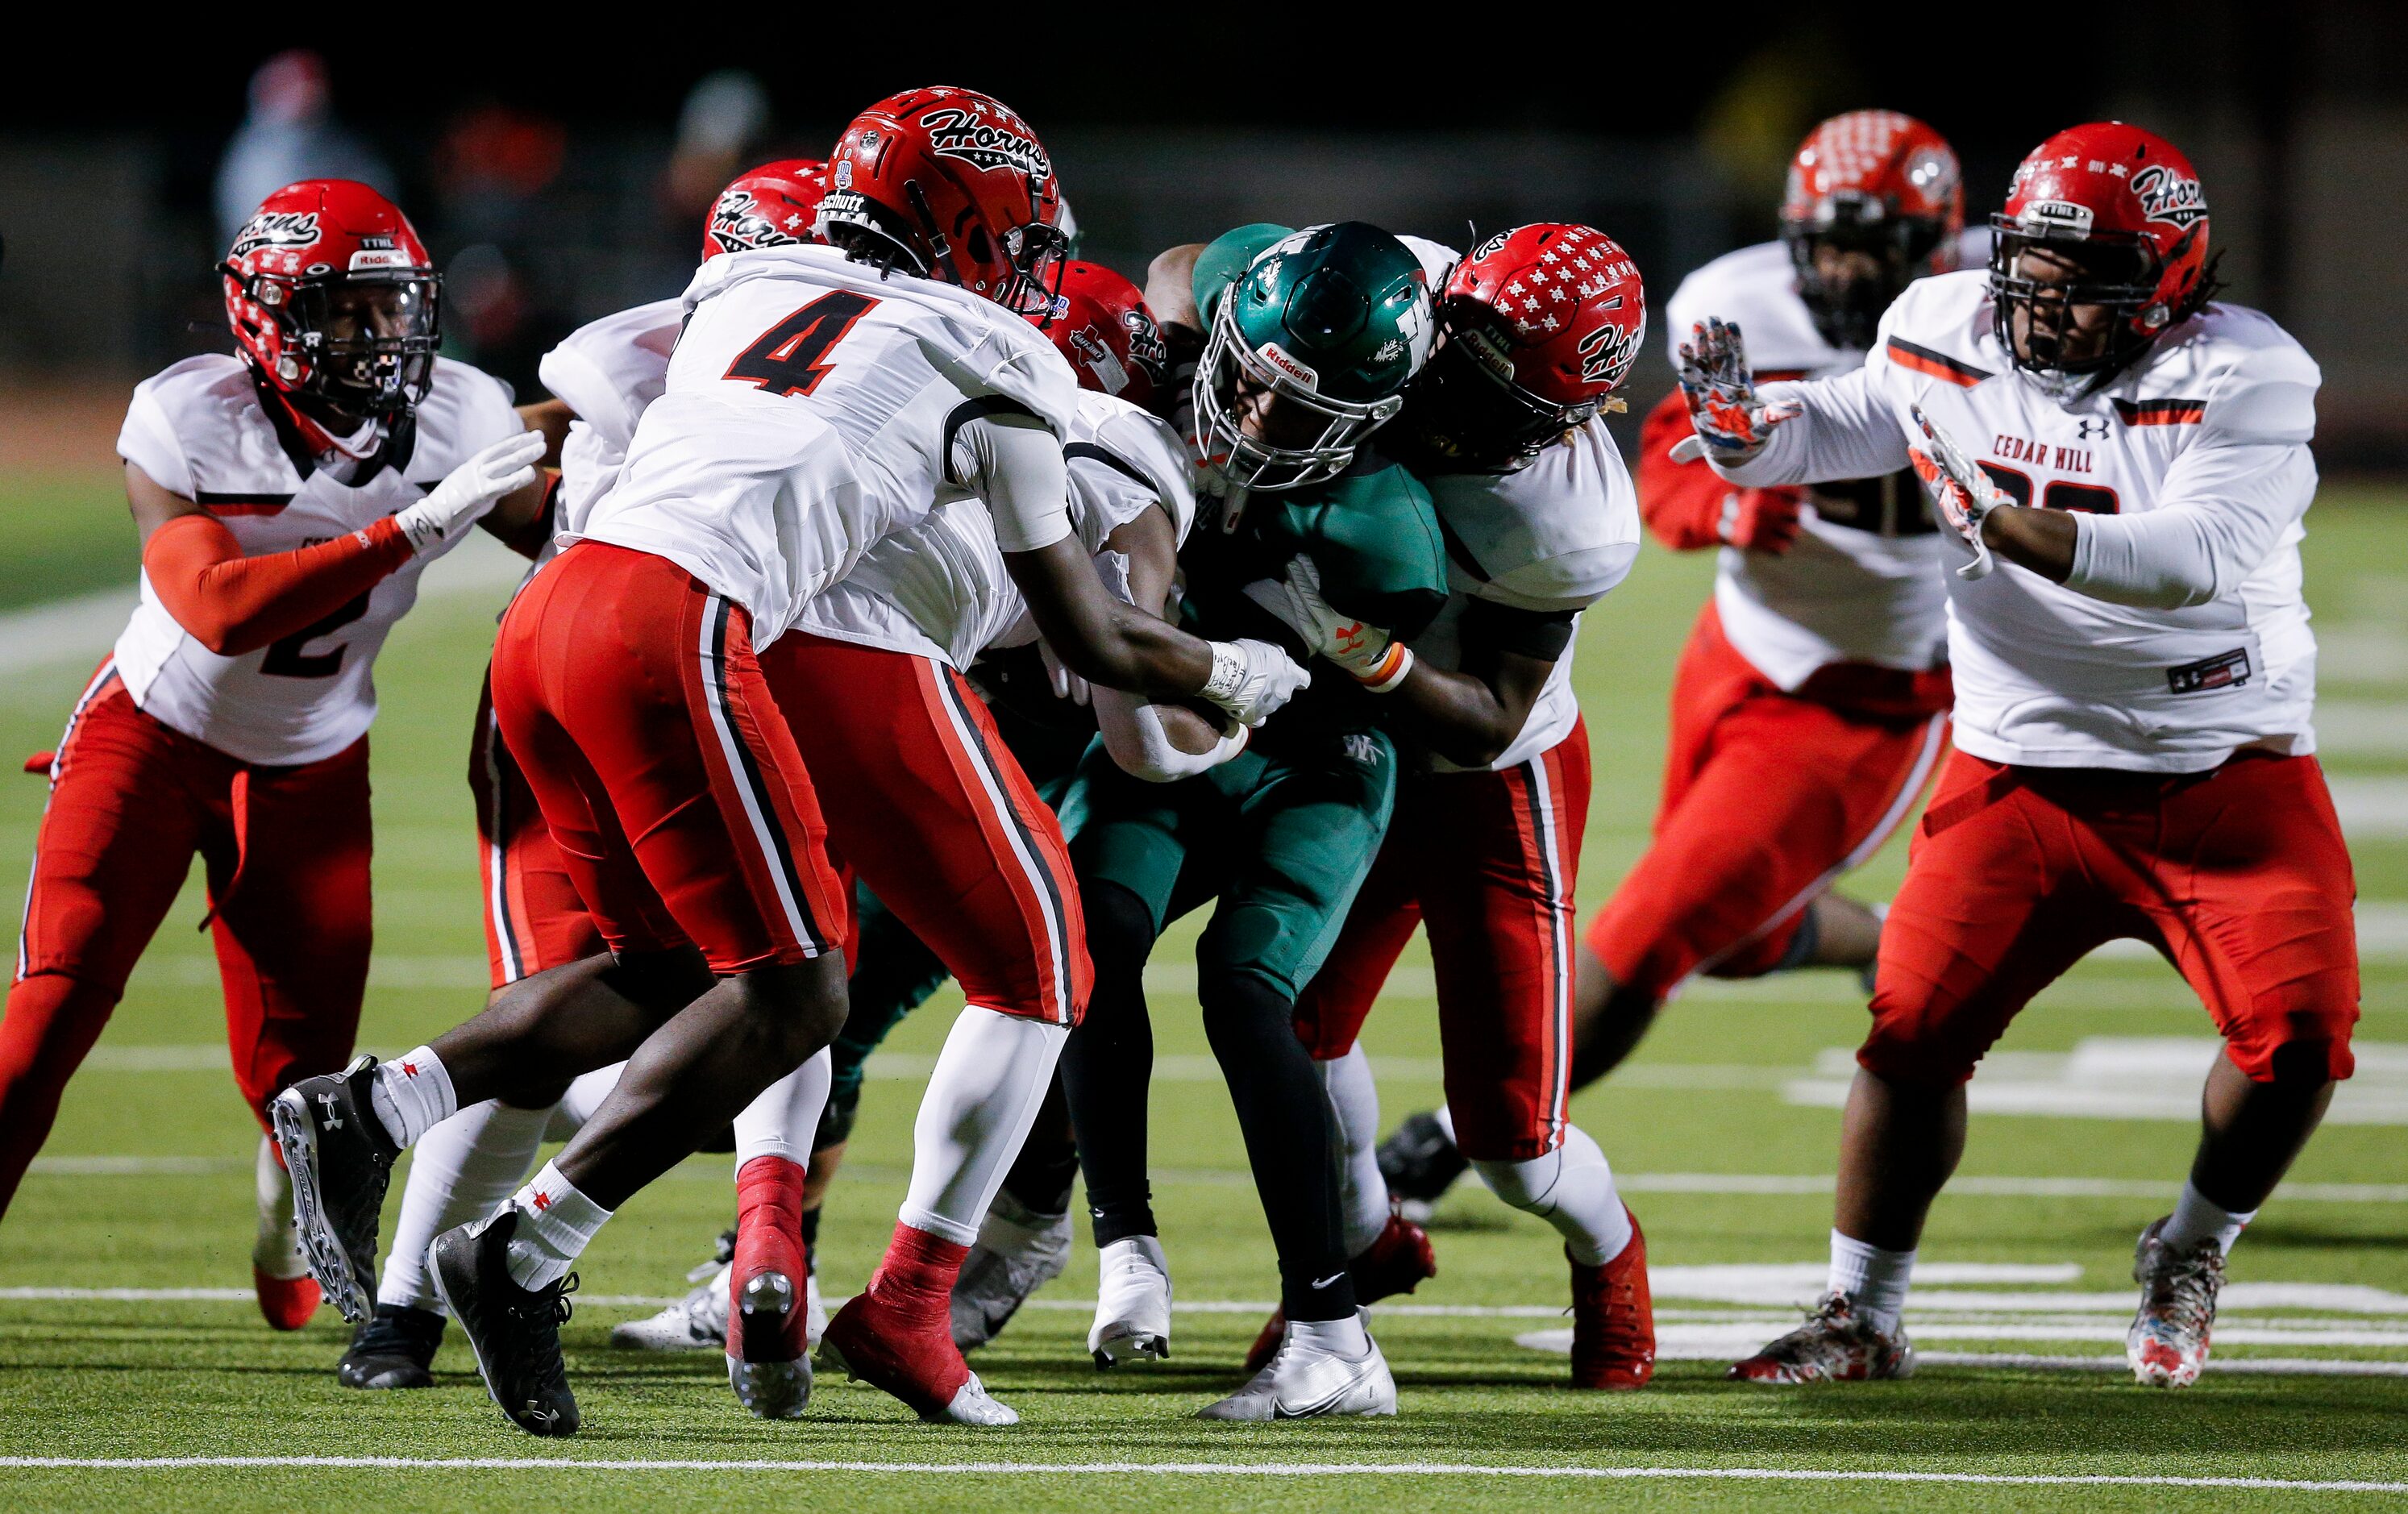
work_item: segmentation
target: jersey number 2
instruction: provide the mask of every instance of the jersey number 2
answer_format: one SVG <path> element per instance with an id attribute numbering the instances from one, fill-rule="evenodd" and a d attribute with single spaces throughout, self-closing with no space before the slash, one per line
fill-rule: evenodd
<path id="1" fill-rule="evenodd" d="M 339 644 L 328 652 L 310 654 L 302 650 L 307 643 L 326 636 L 361 619 L 368 609 L 370 593 L 365 592 L 316 621 L 271 644 L 259 668 L 262 674 L 304 678 L 323 678 L 335 676 L 341 668 L 348 647 Z"/>
<path id="2" fill-rule="evenodd" d="M 724 377 L 729 379 L 752 382 L 765 392 L 786 396 L 809 395 L 832 368 L 823 358 L 878 301 L 853 292 L 836 290 L 798 308 L 765 333 L 734 360 Z"/>

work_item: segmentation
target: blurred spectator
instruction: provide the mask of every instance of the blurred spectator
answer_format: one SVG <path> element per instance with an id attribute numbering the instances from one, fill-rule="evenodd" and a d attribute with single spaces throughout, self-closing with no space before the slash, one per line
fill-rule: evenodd
<path id="1" fill-rule="evenodd" d="M 730 68 L 705 76 L 689 93 L 681 112 L 676 141 L 665 185 L 667 214 L 681 226 L 696 221 L 730 178 L 756 160 L 747 155 L 764 136 L 769 121 L 769 102 L 766 90 L 751 73 Z"/>
<path id="2" fill-rule="evenodd" d="M 390 195 L 395 191 L 394 175 L 371 149 L 334 120 L 327 67 L 318 53 L 294 49 L 268 59 L 251 77 L 247 117 L 228 144 L 218 169 L 214 195 L 222 246 L 227 245 L 262 200 L 281 186 L 306 178 L 340 178 L 364 181 Z"/>

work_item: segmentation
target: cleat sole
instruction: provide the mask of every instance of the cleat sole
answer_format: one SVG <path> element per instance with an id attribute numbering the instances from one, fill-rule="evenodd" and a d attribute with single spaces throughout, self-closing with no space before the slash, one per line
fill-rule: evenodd
<path id="1" fill-rule="evenodd" d="M 354 1272 L 348 1253 L 325 1218 L 317 1189 L 317 1143 L 311 1117 L 291 1091 L 280 1094 L 270 1105 L 271 1122 L 293 1188 L 296 1233 L 305 1259 L 325 1299 L 334 1304 L 346 1321 L 359 1323 L 373 1314 L 373 1303 Z"/>

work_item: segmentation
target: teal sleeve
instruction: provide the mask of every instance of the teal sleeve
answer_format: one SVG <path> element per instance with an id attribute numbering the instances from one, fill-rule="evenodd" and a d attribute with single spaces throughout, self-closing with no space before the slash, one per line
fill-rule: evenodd
<path id="1" fill-rule="evenodd" d="M 1332 480 L 1314 533 L 1328 549 L 1312 554 L 1322 575 L 1324 594 L 1333 607 L 1408 639 L 1422 633 L 1443 607 L 1447 596 L 1447 569 L 1442 537 L 1428 491 L 1405 469 L 1392 464 Z"/>
<path id="2" fill-rule="evenodd" d="M 1207 330 L 1211 327 L 1222 293 L 1238 279 L 1255 258 L 1290 233 L 1292 228 L 1273 223 L 1253 223 L 1226 232 L 1211 243 L 1197 258 L 1193 270 L 1193 287 L 1197 311 Z"/>

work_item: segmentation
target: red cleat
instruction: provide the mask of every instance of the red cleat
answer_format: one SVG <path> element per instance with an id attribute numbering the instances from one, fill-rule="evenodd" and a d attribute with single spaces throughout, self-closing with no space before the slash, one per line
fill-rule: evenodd
<path id="1" fill-rule="evenodd" d="M 308 1324 L 322 1301 L 322 1292 L 316 1280 L 306 1273 L 296 1278 L 275 1278 L 255 1264 L 253 1268 L 255 1294 L 262 1314 L 272 1328 L 281 1332 L 296 1331 Z"/>
<path id="2" fill-rule="evenodd" d="M 785 1158 L 765 1155 L 749 1161 L 738 1175 L 739 1207 L 738 1234 L 726 1281 L 730 1291 L 725 1346 L 730 1386 L 747 1410 L 763 1419 L 796 1419 L 803 1415 L 812 1386 L 807 1338 L 808 1259 L 800 1230 L 804 1170 Z"/>
<path id="3" fill-rule="evenodd" d="M 1635 1216 L 1631 1216 L 1632 1238 L 1623 1251 L 1601 1266 L 1571 1263 L 1573 1330 L 1570 1379 L 1577 1390 L 1629 1391 L 1643 1387 L 1652 1379 L 1656 1345 L 1644 1239 Z"/>
<path id="4" fill-rule="evenodd" d="M 1420 1282 L 1435 1277 L 1437 1271 L 1432 1243 L 1425 1228 L 1392 1211 L 1386 1225 L 1371 1245 L 1350 1262 L 1348 1269 L 1354 1281 L 1357 1303 L 1362 1306 L 1415 1290 Z M 1276 1354 L 1285 1335 L 1284 1309 L 1275 1309 L 1246 1357 L 1245 1371 L 1258 1374 Z"/>
<path id="5" fill-rule="evenodd" d="M 821 1343 L 822 1361 L 901 1400 L 926 1421 L 991 1426 L 1017 1423 L 1018 1413 L 991 1398 L 953 1341 L 950 1321 L 950 1290 L 968 1249 L 898 1223 L 886 1258 L 866 1290 L 850 1300 L 828 1323 Z"/>

